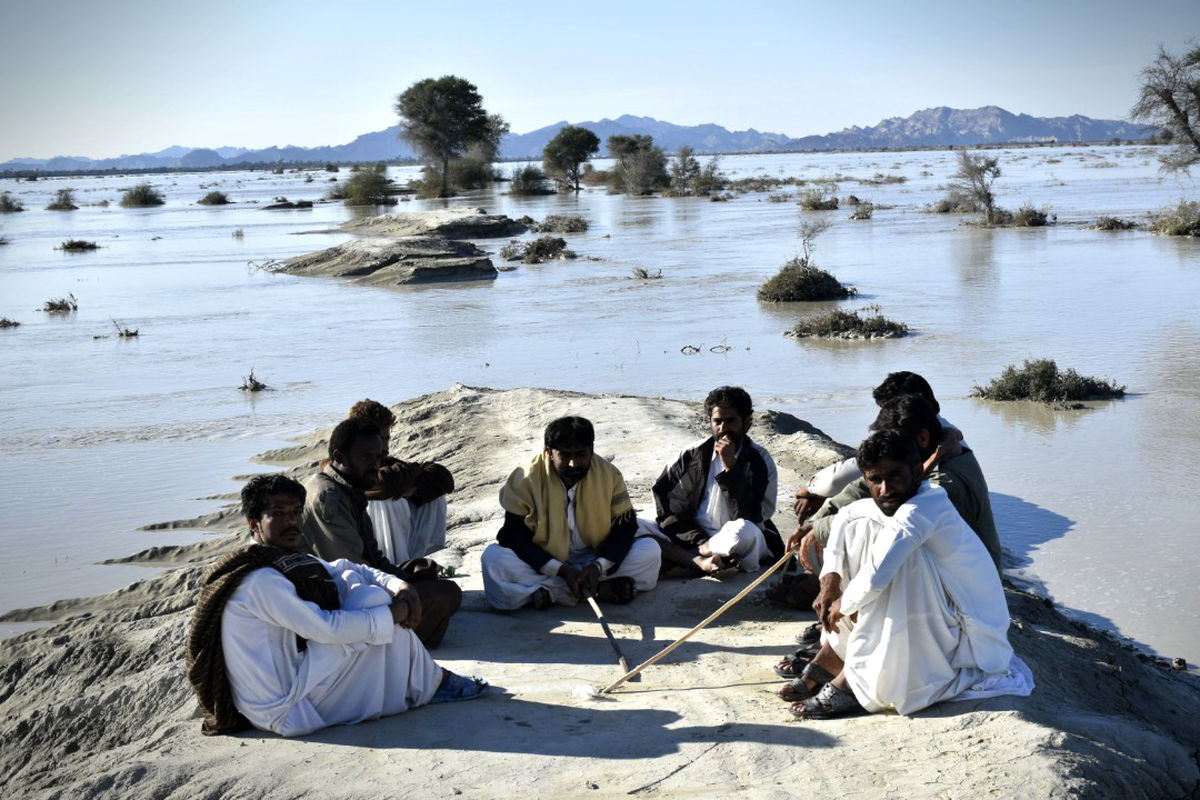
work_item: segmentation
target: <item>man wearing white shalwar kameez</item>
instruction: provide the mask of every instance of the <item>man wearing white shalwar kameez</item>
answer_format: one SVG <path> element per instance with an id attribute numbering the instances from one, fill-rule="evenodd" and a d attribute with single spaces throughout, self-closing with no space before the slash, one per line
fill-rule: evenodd
<path id="1" fill-rule="evenodd" d="M 300 484 L 279 474 L 254 477 L 242 491 L 243 505 L 256 544 L 225 557 L 207 576 L 189 639 L 189 676 L 209 717 L 225 725 L 205 725 L 208 732 L 227 732 L 238 729 L 229 723 L 227 697 L 250 725 L 286 736 L 302 735 L 330 725 L 348 724 L 402 712 L 427 703 L 471 699 L 481 695 L 489 688 L 483 680 L 463 678 L 437 665 L 411 628 L 420 623 L 420 603 L 412 588 L 399 577 L 341 558 L 331 563 L 301 552 L 300 520 L 306 491 Z M 242 563 L 237 574 L 225 567 L 230 563 Z M 214 614 L 219 614 L 219 628 L 210 625 Z"/>
<path id="2" fill-rule="evenodd" d="M 975 699 L 1005 694 L 1025 696 L 1033 690 L 1032 674 L 1007 642 L 1009 616 L 1003 590 L 990 555 L 974 531 L 964 522 L 942 488 L 920 484 L 920 457 L 915 443 L 909 436 L 891 430 L 874 433 L 859 449 L 858 460 L 873 497 L 846 506 L 835 518 L 821 575 L 822 591 L 814 605 L 826 630 L 822 650 L 812 662 L 818 666 L 797 679 L 813 695 L 792 707 L 801 718 L 824 718 L 863 709 L 911 714 L 939 701 Z M 821 674 L 830 675 L 840 666 L 840 674 L 818 690 Z"/>

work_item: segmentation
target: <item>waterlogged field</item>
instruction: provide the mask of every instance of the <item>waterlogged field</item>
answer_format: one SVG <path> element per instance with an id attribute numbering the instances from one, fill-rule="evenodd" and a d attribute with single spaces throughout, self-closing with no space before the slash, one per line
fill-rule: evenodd
<path id="1" fill-rule="evenodd" d="M 802 212 L 788 186 L 712 202 L 703 198 L 626 198 L 590 188 L 577 196 L 508 197 L 503 186 L 448 201 L 515 216 L 573 212 L 589 219 L 589 232 L 565 236 L 579 260 L 513 268 L 491 282 L 386 290 L 264 272 L 251 265 L 323 248 L 350 238 L 335 228 L 359 212 L 331 202 L 296 211 L 263 211 L 273 198 L 320 200 L 333 176 L 323 171 L 150 176 L 167 203 L 152 209 L 120 209 L 120 193 L 143 177 L 71 178 L 1 183 L 28 210 L 0 216 L 0 314 L 23 323 L 0 334 L 0 439 L 9 455 L 0 468 L 7 495 L 0 535 L 0 557 L 11 567 L 0 593 L 0 610 L 110 589 L 147 573 L 136 567 L 95 564 L 149 547 L 191 541 L 195 534 L 138 528 L 215 509 L 257 466 L 248 459 L 304 431 L 334 424 L 353 401 L 367 395 L 389 403 L 459 383 L 500 387 L 529 385 L 698 399 L 717 383 L 744 384 L 759 405 L 794 412 L 844 442 L 857 443 L 875 414 L 869 391 L 889 370 L 912 369 L 930 378 L 947 416 L 963 430 L 988 475 L 1001 536 L 1021 577 L 1041 583 L 1057 601 L 1164 654 L 1200 660 L 1200 552 L 1193 541 L 1200 434 L 1200 243 L 1139 232 L 1100 232 L 1087 227 L 1103 215 L 1132 219 L 1200 193 L 1192 180 L 1159 176 L 1154 150 L 1144 147 L 1062 147 L 999 151 L 998 204 L 1011 210 L 1028 203 L 1058 216 L 1050 228 L 984 230 L 929 211 L 954 167 L 952 151 L 723 157 L 727 175 L 837 179 L 840 198 L 853 194 L 876 205 L 871 220 L 849 220 L 849 210 Z M 754 290 L 799 251 L 798 226 L 815 217 L 832 223 L 816 240 L 815 262 L 861 292 L 840 308 L 874 305 L 915 332 L 905 339 L 876 342 L 786 340 L 784 329 L 835 304 L 760 305 Z M 977 401 L 968 392 L 1015 361 L 1042 358 L 1129 386 L 1130 398 L 1077 411 Z M 46 299 L 76 296 L 79 311 L 61 316 L 37 312 Z M 60 188 L 74 189 L 78 212 L 43 211 Z M 250 396 L 237 389 L 251 369 L 273 389 Z M 69 238 L 97 242 L 97 251 L 71 254 L 54 249 Z M 237 202 L 215 208 L 195 204 L 214 188 Z M 444 201 L 400 202 L 397 212 L 438 207 Z M 113 320 L 140 332 L 137 338 L 117 338 Z M 659 280 L 634 280 L 634 268 L 663 273 Z M 416 170 L 391 169 L 402 180 Z"/>

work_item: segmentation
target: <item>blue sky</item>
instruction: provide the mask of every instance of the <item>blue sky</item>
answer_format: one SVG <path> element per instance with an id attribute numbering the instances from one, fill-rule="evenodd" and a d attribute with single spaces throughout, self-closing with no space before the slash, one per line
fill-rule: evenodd
<path id="1" fill-rule="evenodd" d="M 1200 0 L 1007 0 L 1003 3 L 968 0 L 729 2 L 476 2 L 216 0 L 0 0 L 0 158 L 78 155 L 96 158 L 183 145 L 194 147 L 340 144 L 396 123 L 394 97 L 416 80 L 452 73 L 478 85 L 488 110 L 503 115 L 517 133 L 565 120 L 574 122 L 631 113 L 687 125 L 713 122 L 731 129 L 754 128 L 797 136 L 825 133 L 939 105 L 966 108 L 995 104 L 1017 113 L 1124 118 L 1135 97 L 1139 74 L 1161 44 L 1176 52 L 1200 32 Z"/>

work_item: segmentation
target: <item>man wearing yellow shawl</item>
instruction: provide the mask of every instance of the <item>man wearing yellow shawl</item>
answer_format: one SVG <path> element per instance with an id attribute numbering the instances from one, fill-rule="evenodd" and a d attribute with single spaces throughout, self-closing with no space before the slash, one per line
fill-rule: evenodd
<path id="1" fill-rule="evenodd" d="M 506 518 L 495 543 L 486 548 L 481 560 L 487 604 L 499 610 L 514 610 L 528 604 L 540 609 L 555 603 L 571 605 L 590 596 L 613 603 L 628 603 L 636 593 L 655 587 L 662 557 L 658 546 L 652 540 L 636 539 L 637 521 L 622 475 L 611 463 L 593 453 L 594 431 L 592 424 L 582 417 L 562 417 L 551 422 L 544 432 L 544 449 L 527 464 L 513 471 L 499 494 Z"/>

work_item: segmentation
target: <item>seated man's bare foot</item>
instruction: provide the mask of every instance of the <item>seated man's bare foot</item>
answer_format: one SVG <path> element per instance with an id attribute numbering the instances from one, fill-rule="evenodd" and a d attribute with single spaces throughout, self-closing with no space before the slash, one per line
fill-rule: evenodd
<path id="1" fill-rule="evenodd" d="M 711 574 L 723 570 L 725 567 L 724 561 L 720 556 L 709 553 L 708 555 L 698 555 L 693 560 L 696 566 L 705 574 Z"/>

